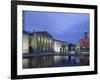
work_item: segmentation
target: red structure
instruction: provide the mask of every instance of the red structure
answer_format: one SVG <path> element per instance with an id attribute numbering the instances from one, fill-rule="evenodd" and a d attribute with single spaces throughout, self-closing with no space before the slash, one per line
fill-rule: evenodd
<path id="1" fill-rule="evenodd" d="M 84 39 L 83 37 L 80 41 L 80 50 L 83 51 L 88 51 L 89 53 L 89 40 L 87 32 L 84 32 Z M 89 65 L 90 61 L 89 56 L 81 56 L 80 61 L 80 63 L 84 64 Z"/>
<path id="2" fill-rule="evenodd" d="M 80 45 L 81 49 L 84 49 L 89 50 L 89 40 L 87 32 L 84 32 L 84 38 L 80 40 Z"/>

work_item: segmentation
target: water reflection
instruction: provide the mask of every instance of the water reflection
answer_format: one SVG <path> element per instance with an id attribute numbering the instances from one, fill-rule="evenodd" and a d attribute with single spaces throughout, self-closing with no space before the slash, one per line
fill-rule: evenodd
<path id="1" fill-rule="evenodd" d="M 25 59 L 24 57 L 23 62 L 23 68 L 38 68 L 53 67 L 57 67 L 72 66 L 80 66 L 89 65 L 89 56 L 54 56 L 50 55 L 52 56 L 41 56 L 33 57 Z"/>

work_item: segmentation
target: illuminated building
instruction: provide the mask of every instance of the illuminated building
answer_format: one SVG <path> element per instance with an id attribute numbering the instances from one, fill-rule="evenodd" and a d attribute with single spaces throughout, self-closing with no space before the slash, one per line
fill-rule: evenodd
<path id="1" fill-rule="evenodd" d="M 28 52 L 30 53 L 34 52 L 32 53 L 37 52 L 37 53 L 40 52 L 66 52 L 68 48 L 68 46 L 67 42 L 62 41 L 54 39 L 49 33 L 45 31 L 41 31 L 37 32 L 33 31 L 32 33 L 29 33 L 25 31 L 23 33 L 23 53 L 28 53 Z"/>
<path id="2" fill-rule="evenodd" d="M 43 54 L 41 53 L 47 54 L 55 52 L 59 54 L 60 53 L 65 53 L 67 51 L 68 47 L 67 48 L 68 44 L 67 43 L 59 40 L 55 40 L 49 33 L 45 31 L 41 31 L 37 32 L 34 31 L 30 33 L 30 32 L 23 31 L 23 40 L 22 44 L 23 46 L 22 50 L 23 48 L 22 52 L 23 50 L 23 55 L 26 54 Z M 56 61 L 60 61 L 58 60 L 62 57 L 60 56 L 48 56 L 43 58 L 43 55 L 42 58 L 40 57 L 32 59 L 30 58 L 31 59 L 27 59 L 29 58 L 23 59 L 22 63 L 23 61 L 23 68 L 33 67 L 32 65 L 34 65 L 34 67 L 37 67 L 36 65 L 43 66 L 41 65 L 46 65 L 50 66 L 52 62 Z M 46 59 L 46 63 L 44 63 L 44 59 Z"/>
<path id="3" fill-rule="evenodd" d="M 54 39 L 54 51 L 57 52 L 62 52 L 63 53 L 68 51 L 68 43 L 66 43 L 66 42 Z"/>
<path id="4" fill-rule="evenodd" d="M 89 50 L 89 40 L 87 32 L 84 32 L 84 39 L 83 37 L 80 41 L 80 50 Z"/>

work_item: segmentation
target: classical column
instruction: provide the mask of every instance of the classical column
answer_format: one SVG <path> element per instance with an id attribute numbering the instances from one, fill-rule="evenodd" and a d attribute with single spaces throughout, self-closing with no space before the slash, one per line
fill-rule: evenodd
<path id="1" fill-rule="evenodd" d="M 51 40 L 49 38 L 49 49 L 51 52 Z"/>
<path id="2" fill-rule="evenodd" d="M 50 49 L 50 42 L 49 38 L 47 42 L 48 44 L 48 52 Z"/>
<path id="3" fill-rule="evenodd" d="M 50 52 L 50 39 L 48 39 L 48 49 Z"/>
<path id="4" fill-rule="evenodd" d="M 51 38 L 49 41 L 49 49 L 51 52 Z"/>
<path id="5" fill-rule="evenodd" d="M 44 52 L 46 49 L 46 42 L 45 38 L 43 38 L 44 44 L 43 43 L 44 47 Z"/>
<path id="6" fill-rule="evenodd" d="M 40 51 L 42 51 L 42 47 L 41 36 L 40 39 Z"/>
<path id="7" fill-rule="evenodd" d="M 43 38 L 41 36 L 41 51 L 43 51 Z"/>
<path id="8" fill-rule="evenodd" d="M 43 50 L 44 46 L 44 38 L 42 36 L 42 51 L 45 51 Z"/>
<path id="9" fill-rule="evenodd" d="M 37 52 L 39 49 L 38 38 L 39 37 L 36 38 L 37 44 L 37 50 L 36 48 Z"/>
<path id="10" fill-rule="evenodd" d="M 45 38 L 46 40 L 46 51 L 48 51 L 48 47 L 47 38 Z"/>

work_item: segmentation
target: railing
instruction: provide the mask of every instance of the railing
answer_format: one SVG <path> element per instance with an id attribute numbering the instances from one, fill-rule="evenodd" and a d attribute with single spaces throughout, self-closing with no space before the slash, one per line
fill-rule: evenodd
<path id="1" fill-rule="evenodd" d="M 84 53 L 82 52 L 70 53 L 72 52 L 65 53 L 61 53 L 57 52 L 53 53 L 49 53 L 45 52 L 47 53 L 43 52 L 44 53 L 39 52 L 41 53 L 25 53 L 23 54 L 23 58 L 28 58 L 41 56 L 77 56 L 75 57 L 80 56 L 89 56 L 89 52 Z"/>

